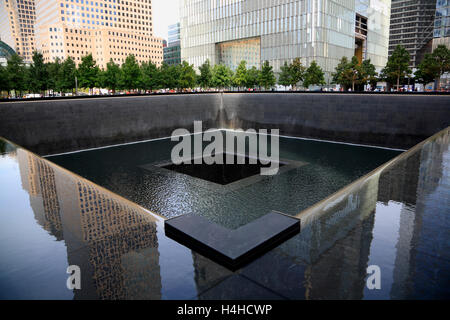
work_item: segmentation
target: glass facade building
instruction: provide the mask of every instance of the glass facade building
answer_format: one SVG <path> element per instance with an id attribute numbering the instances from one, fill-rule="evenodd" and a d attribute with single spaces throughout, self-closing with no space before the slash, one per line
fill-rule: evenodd
<path id="1" fill-rule="evenodd" d="M 360 44 L 361 57 L 372 61 L 379 70 L 386 64 L 388 52 L 389 30 L 390 0 L 221 0 L 182 0 L 180 9 L 181 25 L 181 58 L 198 67 L 208 58 L 212 64 L 222 63 L 231 64 L 235 69 L 237 60 L 257 61 L 259 65 L 267 59 L 277 73 L 285 61 L 290 62 L 297 57 L 301 58 L 303 64 L 307 66 L 315 59 L 329 78 L 342 56 L 352 57 Z M 366 20 L 366 33 L 363 37 L 356 35 L 356 28 L 357 13 Z M 358 45 L 356 39 L 361 38 Z M 240 44 L 243 48 L 239 49 Z"/>
<path id="2" fill-rule="evenodd" d="M 433 49 L 440 44 L 444 44 L 448 47 L 450 47 L 450 0 L 436 0 L 436 11 L 434 24 L 433 39 Z"/>
<path id="3" fill-rule="evenodd" d="M 180 23 L 176 23 L 168 27 L 168 42 L 167 46 L 163 48 L 164 54 L 164 62 L 170 65 L 176 65 L 181 63 L 181 59 L 180 36 Z"/>

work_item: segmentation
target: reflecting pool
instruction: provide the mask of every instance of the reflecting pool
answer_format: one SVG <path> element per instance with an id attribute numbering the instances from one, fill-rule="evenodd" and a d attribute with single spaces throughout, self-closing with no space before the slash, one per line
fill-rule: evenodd
<path id="1" fill-rule="evenodd" d="M 368 148 L 363 152 L 354 152 L 356 147 L 286 139 L 280 141 L 282 158 L 301 163 L 265 181 L 258 179 L 224 190 L 214 190 L 210 196 L 199 181 L 173 179 L 172 190 L 165 185 L 164 179 L 172 173 L 142 167 L 165 161 L 167 157 L 166 141 L 151 142 L 151 149 L 141 150 L 141 145 L 120 146 L 122 153 L 113 148 L 73 154 L 51 159 L 131 199 L 143 194 L 140 204 L 168 216 L 181 214 L 183 210 L 198 208 L 198 212 L 228 226 L 235 226 L 246 222 L 233 223 L 231 215 L 222 220 L 215 217 L 228 211 L 219 207 L 231 199 L 237 203 L 227 208 L 242 208 L 238 216 L 255 216 L 274 207 L 301 219 L 302 228 L 300 233 L 234 273 L 166 237 L 163 226 L 164 218 L 134 203 L 23 149 L 0 139 L 0 299 L 301 299 L 448 299 L 450 295 L 450 129 L 446 129 L 317 204 L 309 206 L 394 156 L 385 150 Z M 66 289 L 68 265 L 78 265 L 81 270 L 81 289 Z M 367 283 L 367 266 L 379 266 L 381 273 L 381 289 L 368 290 Z M 272 194 L 268 188 L 285 182 L 286 186 Z M 151 200 L 158 194 L 161 200 Z M 151 186 L 160 186 L 156 191 Z"/>
<path id="2" fill-rule="evenodd" d="M 235 181 L 231 178 L 232 183 L 222 185 L 219 178 L 214 184 L 210 180 L 193 177 L 188 168 L 184 174 L 167 169 L 171 164 L 171 151 L 176 142 L 164 139 L 47 157 L 47 159 L 58 164 L 167 218 L 189 213 L 201 215 L 212 221 L 229 228 L 236 228 L 274 210 L 293 215 L 298 213 L 398 155 L 400 151 L 360 146 L 280 137 L 279 146 L 279 157 L 286 165 L 281 167 L 278 174 L 273 176 L 260 176 L 258 168 L 245 170 L 252 173 L 250 178 Z M 219 169 L 214 171 L 214 166 L 206 165 L 191 169 L 205 176 L 224 172 Z M 241 176 L 242 170 L 236 169 L 236 174 Z"/>

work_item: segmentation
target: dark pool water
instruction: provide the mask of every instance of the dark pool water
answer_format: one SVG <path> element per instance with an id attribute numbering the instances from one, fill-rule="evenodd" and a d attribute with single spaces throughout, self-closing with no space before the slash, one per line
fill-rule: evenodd
<path id="1" fill-rule="evenodd" d="M 384 163 L 398 155 L 400 151 L 369 147 L 292 138 L 280 137 L 279 145 L 280 159 L 291 161 L 290 165 L 282 167 L 277 175 L 271 176 L 254 175 L 250 178 L 236 181 L 230 184 L 213 183 L 193 176 L 192 172 L 178 173 L 161 167 L 160 163 L 170 163 L 171 148 L 177 143 L 164 139 L 47 157 L 47 159 L 64 167 L 139 204 L 148 209 L 166 217 L 172 217 L 188 213 L 198 214 L 229 228 L 237 228 L 273 210 L 279 211 L 290 215 L 295 215 Z M 193 169 L 207 173 L 204 167 L 199 166 Z"/>

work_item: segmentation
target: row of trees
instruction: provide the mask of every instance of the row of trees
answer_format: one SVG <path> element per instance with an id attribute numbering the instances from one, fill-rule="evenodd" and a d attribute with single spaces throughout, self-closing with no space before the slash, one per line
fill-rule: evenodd
<path id="1" fill-rule="evenodd" d="M 19 55 L 14 55 L 9 59 L 6 67 L 0 66 L 0 91 L 18 92 L 21 96 L 23 92 L 42 93 L 49 89 L 53 92 L 72 92 L 77 87 L 91 90 L 96 87 L 110 89 L 113 93 L 117 90 L 137 90 L 152 91 L 160 88 L 181 90 L 194 87 L 210 88 L 250 88 L 261 87 L 267 89 L 271 88 L 277 83 L 284 86 L 291 86 L 295 90 L 300 83 L 307 89 L 310 85 L 325 85 L 324 73 L 314 60 L 307 69 L 297 57 L 291 64 L 285 62 L 280 71 L 278 81 L 268 61 L 264 62 L 259 70 L 255 67 L 247 68 L 246 61 L 241 61 L 235 72 L 223 64 L 211 66 L 208 59 L 199 68 L 199 74 L 185 61 L 178 65 L 163 64 L 159 67 L 150 61 L 139 64 L 133 55 L 129 55 L 121 66 L 110 60 L 104 70 L 98 67 L 91 54 L 83 57 L 78 67 L 70 57 L 63 61 L 57 60 L 45 64 L 41 53 L 35 52 L 33 56 L 33 63 L 26 67 Z M 399 45 L 390 56 L 384 69 L 378 75 L 370 59 L 360 62 L 355 56 L 350 59 L 343 57 L 332 75 L 332 82 L 341 85 L 346 91 L 349 87 L 354 91 L 362 89 L 368 83 L 374 88 L 378 81 L 384 81 L 396 85 L 398 90 L 402 83 L 412 78 L 412 72 L 409 67 L 410 57 L 406 49 Z M 414 74 L 414 82 L 425 83 L 437 81 L 439 90 L 439 79 L 445 73 L 450 71 L 450 50 L 444 45 L 440 45 L 431 54 L 427 53 Z"/>
<path id="2" fill-rule="evenodd" d="M 151 91 L 159 89 L 175 89 L 180 90 L 197 87 L 208 88 L 253 88 L 257 87 L 268 89 L 273 87 L 277 82 L 272 66 L 266 60 L 259 70 L 255 67 L 247 68 L 246 61 L 241 61 L 235 72 L 228 67 L 222 64 L 211 66 L 209 60 L 205 61 L 199 68 L 199 75 L 195 72 L 194 68 L 185 61 L 178 65 L 171 65 L 163 64 L 159 68 L 151 61 L 139 64 L 133 55 L 129 55 L 121 66 L 111 60 L 107 64 L 105 69 L 100 69 L 97 65 L 91 54 L 83 57 L 78 67 L 70 57 L 63 61 L 57 59 L 53 62 L 44 63 L 42 54 L 34 51 L 33 62 L 30 66 L 25 66 L 21 58 L 17 54 L 10 58 L 6 67 L 0 66 L 0 91 L 14 92 L 21 96 L 24 92 L 35 93 L 43 93 L 48 90 L 52 92 L 72 92 L 76 87 L 89 89 L 98 88 L 107 88 L 113 92 L 117 90 L 137 90 Z M 297 57 L 291 67 L 287 67 L 289 74 L 283 73 L 278 82 L 283 85 L 295 85 L 301 80 L 304 86 L 325 84 L 323 72 L 315 61 L 309 68 L 304 68 Z"/>

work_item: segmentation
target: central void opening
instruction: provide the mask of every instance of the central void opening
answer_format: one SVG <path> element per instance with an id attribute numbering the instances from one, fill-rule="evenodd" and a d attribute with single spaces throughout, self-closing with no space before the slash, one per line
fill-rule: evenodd
<path id="1" fill-rule="evenodd" d="M 180 141 L 172 141 L 168 138 L 47 157 L 48 159 L 154 212 L 170 218 L 189 213 L 194 213 L 225 227 L 234 229 L 253 221 L 273 210 L 290 215 L 294 215 L 311 206 L 398 155 L 399 151 L 363 146 L 359 146 L 286 137 L 279 137 L 279 171 L 273 175 L 261 175 L 260 170 L 264 166 L 259 159 L 256 165 L 249 164 L 250 153 L 246 153 L 245 164 L 225 165 L 187 164 L 173 165 L 171 152 Z M 193 159 L 199 157 L 193 146 L 187 158 Z M 225 147 L 216 153 L 231 153 Z M 267 135 L 262 135 L 257 138 L 264 138 L 269 142 Z M 272 154 L 269 144 L 267 156 Z M 236 149 L 234 154 L 243 154 Z M 226 131 L 222 131 L 225 142 Z"/>
<path id="2" fill-rule="evenodd" d="M 201 164 L 195 164 L 193 159 L 188 163 L 174 164 L 170 163 L 165 165 L 161 165 L 162 168 L 170 170 L 204 180 L 222 185 L 227 185 L 234 182 L 260 174 L 262 168 L 268 168 L 268 165 L 264 165 L 259 161 L 255 161 L 258 163 L 251 163 L 251 158 L 244 156 L 230 155 L 233 159 L 232 164 L 226 161 L 227 154 L 222 153 L 215 155 L 223 159 L 221 164 L 216 163 L 210 164 L 206 164 L 203 160 Z M 285 164 L 281 162 L 277 162 L 279 169 Z"/>

